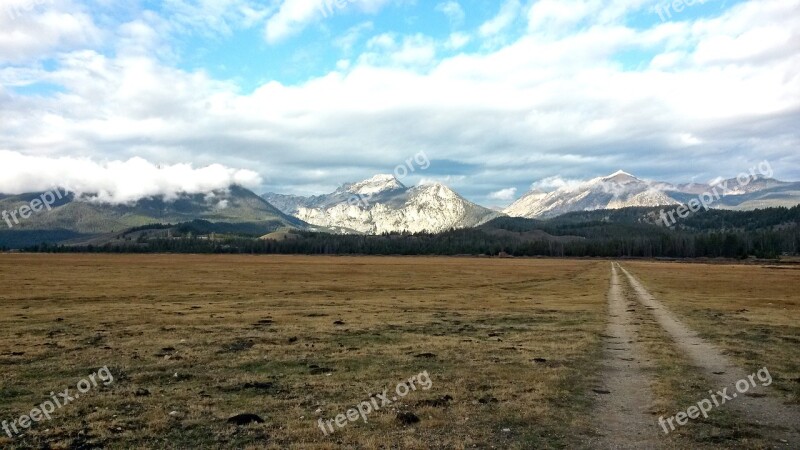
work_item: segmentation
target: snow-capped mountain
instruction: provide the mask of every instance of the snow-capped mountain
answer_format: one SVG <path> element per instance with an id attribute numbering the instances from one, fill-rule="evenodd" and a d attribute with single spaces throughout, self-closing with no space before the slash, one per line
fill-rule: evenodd
<path id="1" fill-rule="evenodd" d="M 367 234 L 379 234 L 387 232 L 439 232 L 455 228 L 473 227 L 499 216 L 500 214 L 470 202 L 440 183 L 428 184 L 408 188 L 391 175 L 377 175 L 367 180 L 344 185 L 331 194 L 311 197 L 290 196 L 277 194 L 264 194 L 264 198 L 285 213 L 296 217 L 313 225 L 335 229 L 345 232 L 355 232 Z"/>
<path id="2" fill-rule="evenodd" d="M 684 204 L 703 195 L 714 195 L 713 201 L 709 203 L 710 208 L 746 210 L 758 208 L 782 206 L 790 207 L 800 203 L 800 183 L 783 182 L 759 175 L 742 181 L 736 179 L 722 180 L 710 184 L 696 183 L 678 185 L 666 182 L 642 180 L 624 171 L 619 171 L 608 176 L 596 178 L 576 185 L 568 185 L 548 193 L 537 190 L 531 191 L 502 211 L 506 214 L 515 217 L 538 218 L 549 218 L 571 212 L 605 209 L 619 209 L 627 207 L 645 207 L 668 206 Z"/>
<path id="3" fill-rule="evenodd" d="M 716 209 L 745 210 L 752 210 L 760 208 L 777 207 L 790 207 L 800 204 L 800 182 L 786 182 L 759 175 L 752 178 L 740 180 L 735 178 L 713 182 L 713 184 L 695 184 L 681 185 L 665 191 L 668 195 L 681 203 L 685 203 L 704 194 L 721 194 L 710 206 Z"/>
<path id="4" fill-rule="evenodd" d="M 654 184 L 646 181 L 641 180 L 630 174 L 623 171 L 619 171 L 611 175 L 590 180 L 575 186 L 565 186 L 551 192 L 531 191 L 508 207 L 502 212 L 513 217 L 540 218 L 555 217 L 569 212 L 605 209 L 617 209 L 636 206 L 657 206 L 676 205 L 680 203 L 669 196 Z"/>
<path id="5" fill-rule="evenodd" d="M 369 196 L 392 191 L 405 189 L 405 186 L 396 179 L 393 175 L 383 174 L 379 174 L 367 180 L 351 184 L 347 190 L 349 193 Z"/>

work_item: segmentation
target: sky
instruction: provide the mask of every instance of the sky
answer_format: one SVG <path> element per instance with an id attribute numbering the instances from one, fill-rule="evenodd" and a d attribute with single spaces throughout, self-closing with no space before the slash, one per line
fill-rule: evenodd
<path id="1" fill-rule="evenodd" d="M 768 160 L 778 179 L 800 179 L 800 0 L 678 0 L 674 2 L 641 0 L 83 0 L 1 0 L 0 5 L 0 191 L 19 194 L 70 181 L 101 188 L 122 199 L 236 182 L 257 191 L 306 195 L 330 192 L 341 184 L 395 171 L 423 152 L 430 164 L 401 178 L 406 185 L 440 180 L 477 204 L 506 205 L 533 187 L 598 177 L 621 169 L 646 179 L 683 182 L 728 178 Z"/>

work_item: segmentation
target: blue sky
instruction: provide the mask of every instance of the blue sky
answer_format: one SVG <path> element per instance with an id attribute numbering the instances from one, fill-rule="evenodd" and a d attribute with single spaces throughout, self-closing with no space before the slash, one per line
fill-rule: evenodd
<path id="1" fill-rule="evenodd" d="M 297 31 L 269 43 L 264 37 L 264 28 L 257 26 L 243 27 L 231 33 L 210 34 L 203 30 L 196 30 L 174 40 L 174 47 L 180 55 L 177 66 L 188 71 L 205 70 L 217 79 L 233 79 L 246 94 L 268 81 L 278 81 L 285 84 L 299 84 L 338 69 L 336 64 L 368 51 L 367 44 L 370 37 L 385 34 L 410 35 L 419 34 L 444 42 L 454 33 L 472 34 L 500 13 L 503 5 L 495 1 L 463 0 L 459 1 L 423 2 L 414 1 L 391 3 L 375 11 L 364 11 L 348 0 L 321 0 L 318 5 L 321 13 L 306 24 L 297 26 Z M 740 2 L 735 0 L 708 0 L 678 12 L 668 3 L 646 4 L 626 17 L 624 23 L 633 28 L 643 30 L 668 20 L 675 21 L 691 21 L 698 18 L 717 16 L 728 7 Z M 634 70 L 647 64 L 656 52 L 630 51 L 617 54 L 617 60 L 627 69 Z M 465 52 L 481 54 L 497 48 L 482 40 L 474 39 L 457 48 L 444 50 L 438 55 L 439 59 Z M 500 42 L 510 42 L 522 36 L 526 31 L 525 17 L 517 13 L 499 36 Z M 145 2 L 145 6 L 160 15 L 169 17 L 171 11 L 160 2 Z M 353 43 L 343 49 L 345 39 Z M 337 6 L 337 1 L 341 1 L 342 7 Z"/>
<path id="2" fill-rule="evenodd" d="M 343 183 L 390 171 L 421 150 L 434 164 L 402 182 L 441 181 L 481 204 L 506 204 L 543 179 L 566 181 L 594 177 L 623 169 L 644 178 L 683 181 L 732 176 L 768 159 L 781 179 L 800 179 L 798 153 L 800 113 L 800 0 L 691 0 L 675 3 L 644 0 L 271 0 L 188 0 L 109 2 L 105 0 L 6 0 L 0 9 L 0 154 L 50 159 L 89 159 L 100 164 L 142 158 L 159 167 L 185 163 L 198 167 L 217 164 L 253 172 L 252 189 L 303 194 L 324 193 Z M 17 176 L 13 185 L 6 183 L 5 190 L 26 190 L 25 178 Z M 66 176 L 53 171 L 45 184 Z"/>

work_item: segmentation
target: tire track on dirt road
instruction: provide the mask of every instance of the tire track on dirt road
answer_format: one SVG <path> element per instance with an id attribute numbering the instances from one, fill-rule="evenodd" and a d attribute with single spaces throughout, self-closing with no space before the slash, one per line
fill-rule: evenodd
<path id="1" fill-rule="evenodd" d="M 739 395 L 733 387 L 738 380 L 747 380 L 752 373 L 747 372 L 737 366 L 716 347 L 703 339 L 679 320 L 675 315 L 653 296 L 646 289 L 630 272 L 620 266 L 634 290 L 640 303 L 648 309 L 662 328 L 670 334 L 678 349 L 688 356 L 694 365 L 702 371 L 708 381 L 716 384 L 709 388 L 721 389 L 726 387 L 732 391 L 730 400 L 720 406 L 729 407 L 738 413 L 742 419 L 755 424 L 769 438 L 774 439 L 779 447 L 796 449 L 800 448 L 800 409 L 781 403 L 778 399 L 767 396 L 767 389 L 757 382 L 755 388 L 751 385 L 746 395 Z M 702 396 L 707 397 L 711 394 L 699 393 Z"/>
<path id="2" fill-rule="evenodd" d="M 601 374 L 601 386 L 592 391 L 598 395 L 596 414 L 597 419 L 596 430 L 599 437 L 591 447 L 609 449 L 654 449 L 663 448 L 663 437 L 660 433 L 658 424 L 650 410 L 654 401 L 649 381 L 643 370 L 646 366 L 643 356 L 645 354 L 637 342 L 636 327 L 633 323 L 634 317 L 628 306 L 628 300 L 623 296 L 621 284 L 616 267 L 612 264 L 611 283 L 608 294 L 609 321 L 604 339 L 605 354 Z"/>

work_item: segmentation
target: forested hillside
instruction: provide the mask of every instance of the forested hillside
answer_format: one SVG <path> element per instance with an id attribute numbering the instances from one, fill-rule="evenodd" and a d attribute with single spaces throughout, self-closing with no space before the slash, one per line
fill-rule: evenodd
<path id="1" fill-rule="evenodd" d="M 291 239 L 258 239 L 248 232 L 260 231 L 243 228 L 236 229 L 200 221 L 172 226 L 137 227 L 137 238 L 90 246 L 63 246 L 39 245 L 28 250 L 70 252 L 76 251 L 289 254 L 451 255 L 490 255 L 580 257 L 713 257 L 744 258 L 749 256 L 772 258 L 785 254 L 795 256 L 800 248 L 800 207 L 778 208 L 747 212 L 715 211 L 701 212 L 687 219 L 673 230 L 653 223 L 656 210 L 645 208 L 574 213 L 546 221 L 505 217 L 496 219 L 478 228 L 447 231 L 439 234 L 386 234 L 378 236 L 338 235 L 300 231 L 294 233 Z"/>

